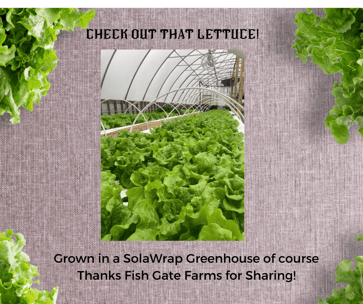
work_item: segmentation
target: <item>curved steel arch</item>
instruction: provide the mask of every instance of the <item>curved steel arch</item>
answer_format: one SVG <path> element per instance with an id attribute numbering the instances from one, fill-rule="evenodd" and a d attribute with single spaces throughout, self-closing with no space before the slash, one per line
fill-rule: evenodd
<path id="1" fill-rule="evenodd" d="M 177 90 L 180 90 L 197 89 L 201 90 L 208 91 L 215 93 L 225 99 L 225 101 L 231 105 L 231 106 L 236 105 L 241 106 L 234 100 L 228 96 L 224 94 L 210 89 L 204 88 L 182 88 Z M 176 91 L 176 90 L 174 90 L 160 96 L 155 99 L 150 103 L 144 107 L 143 111 L 146 111 L 152 104 L 156 103 L 157 100 L 163 97 Z M 139 113 L 136 117 L 131 127 L 130 131 L 131 133 L 134 125 L 141 113 Z M 238 112 L 240 117 L 243 118 L 243 116 L 241 112 L 236 108 L 237 112 Z"/>
<path id="2" fill-rule="evenodd" d="M 203 110 L 203 106 L 206 104 L 198 104 L 196 105 L 198 108 L 198 110 L 200 110 L 199 107 L 202 107 Z M 195 106 L 195 104 L 191 104 L 191 105 L 188 109 L 188 110 L 193 106 Z M 194 111 L 192 113 L 196 112 L 195 111 L 195 108 Z M 201 101 L 203 101 L 202 99 Z"/>
<path id="3" fill-rule="evenodd" d="M 167 54 L 152 76 L 143 93 L 143 100 L 145 99 L 151 87 L 154 86 L 155 78 L 158 74 L 161 68 L 169 59 L 176 58 L 180 58 L 180 60 L 176 60 L 174 67 L 172 66 L 170 71 L 165 77 L 158 90 L 157 88 L 156 98 L 159 97 L 168 80 L 172 77 L 173 81 L 170 85 L 168 92 L 181 88 L 188 82 L 187 87 L 194 86 L 194 81 L 201 81 L 205 87 L 214 87 L 214 83 L 212 79 L 222 80 L 225 74 L 231 73 L 233 66 L 234 58 L 236 55 L 225 50 L 216 50 L 212 53 L 215 59 L 215 71 L 204 70 L 201 66 L 201 59 L 207 54 L 205 50 L 194 50 L 187 51 L 185 55 L 178 54 L 179 50 L 173 50 Z M 131 81 L 127 85 L 125 97 L 122 99 L 127 100 L 130 94 L 132 87 L 135 83 L 136 76 L 139 75 L 140 70 L 151 51 L 152 50 L 147 50 L 140 61 L 135 72 L 133 73 Z M 118 50 L 114 50 L 109 60 L 101 82 L 101 86 L 102 88 L 108 74 L 109 68 L 114 61 L 115 55 Z M 174 95 L 170 101 L 165 100 L 166 103 L 172 103 L 176 100 L 182 99 L 185 95 L 178 94 L 176 90 Z M 175 70 L 182 65 L 187 67 L 184 69 L 180 69 L 176 75 Z M 196 57 L 191 60 L 187 60 L 189 56 L 192 57 Z M 182 78 L 181 84 L 176 83 Z M 174 53 L 178 56 L 173 56 Z"/>
<path id="4" fill-rule="evenodd" d="M 188 88 L 189 86 L 193 81 L 194 79 L 195 81 L 192 85 L 192 87 L 197 84 L 198 80 L 199 82 L 198 78 L 196 81 L 195 78 L 193 78 L 186 86 L 185 88 Z M 178 101 L 180 100 L 181 96 L 179 96 Z"/>
<path id="5" fill-rule="evenodd" d="M 232 54 L 223 54 L 219 56 L 219 58 L 223 56 L 225 56 L 225 58 L 221 61 L 216 63 L 216 67 L 219 68 L 222 64 L 227 65 L 226 63 L 226 59 L 228 63 L 232 58 L 229 58 L 227 59 L 228 56 L 231 57 L 230 55 Z M 214 75 L 209 73 L 204 74 L 206 75 L 202 75 L 201 79 L 203 79 L 207 76 L 211 78 L 214 78 Z M 182 84 L 187 80 L 186 78 Z M 193 81 L 195 78 L 197 77 L 193 77 Z M 190 76 L 189 74 L 188 79 Z M 229 64 L 228 67 L 229 69 Z M 202 68 L 201 66 L 200 68 Z M 204 69 L 203 70 L 204 72 Z"/>
<path id="6" fill-rule="evenodd" d="M 208 83 L 213 79 L 214 79 L 213 75 L 204 75 L 202 78 L 204 82 L 207 81 L 205 84 L 206 86 L 210 86 L 214 87 L 216 85 L 212 85 Z M 226 63 L 226 67 L 223 70 L 219 75 L 221 78 L 222 80 L 226 74 L 227 76 L 230 72 L 229 68 L 233 65 L 228 64 L 228 66 Z M 193 78 L 191 82 L 194 80 Z"/>
<path id="7" fill-rule="evenodd" d="M 211 103 L 212 103 L 216 104 L 216 100 L 211 100 L 211 102 L 210 104 L 201 104 L 202 108 L 203 111 L 205 107 L 208 106 L 209 106 L 209 109 L 212 105 Z M 230 105 L 228 105 L 233 113 L 238 117 L 239 114 L 237 110 Z M 218 102 L 217 104 L 218 105 Z"/>
<path id="8" fill-rule="evenodd" d="M 164 80 L 164 81 L 160 87 L 160 88 L 156 96 L 157 97 L 158 97 L 165 83 L 170 76 L 176 68 L 178 65 L 179 67 L 180 62 L 182 62 L 182 60 L 180 60 L 169 73 L 167 77 Z M 188 54 L 188 55 L 192 54 L 195 50 L 193 50 L 189 53 Z"/>
<path id="9" fill-rule="evenodd" d="M 132 107 L 137 109 L 138 114 L 133 123 L 130 130 L 132 133 L 132 129 L 140 115 L 141 114 L 149 129 L 148 121 L 143 113 L 153 104 L 162 109 L 166 116 L 165 119 L 169 118 L 172 112 L 176 110 L 180 116 L 181 114 L 178 108 L 191 104 L 189 108 L 194 107 L 193 113 L 203 105 L 197 105 L 197 102 L 204 102 L 207 100 L 212 103 L 217 102 L 222 102 L 230 107 L 230 109 L 244 121 L 243 110 L 243 106 L 239 104 L 233 99 L 221 92 L 209 88 L 213 87 L 213 79 L 220 79 L 232 72 L 236 55 L 224 50 L 214 53 L 216 61 L 214 73 L 210 73 L 201 66 L 201 59 L 206 55 L 205 50 L 192 50 L 184 55 L 180 55 L 176 49 L 165 55 L 166 57 L 157 69 L 148 84 L 144 93 L 145 98 L 156 76 L 159 72 L 162 66 L 171 58 L 180 58 L 180 60 L 176 60 L 175 66 L 171 65 L 171 69 L 161 85 L 154 101 L 147 101 L 148 103 L 144 108 L 140 109 L 130 102 L 126 100 L 130 92 L 131 88 L 135 83 L 135 78 L 139 73 L 141 67 L 152 50 L 148 50 L 143 56 L 128 86 L 124 101 L 130 104 L 126 112 Z M 168 114 L 156 101 L 165 96 L 165 103 L 171 105 L 172 109 Z M 172 76 L 176 78 L 171 85 L 168 92 L 160 96 L 160 92 L 165 88 L 166 81 Z M 114 50 L 110 58 L 101 82 L 102 87 L 112 61 L 117 51 L 118 50 Z M 206 91 L 212 92 L 212 96 L 205 99 L 200 99 L 201 93 Z M 210 87 L 194 87 L 196 83 L 201 81 L 203 85 L 205 84 Z M 174 73 L 178 67 L 183 66 L 182 62 L 186 63 L 186 68 Z M 196 60 L 186 60 L 189 56 L 195 56 Z M 178 55 L 173 57 L 174 52 Z M 185 83 L 187 87 L 182 87 Z M 173 89 L 174 86 L 180 88 Z M 105 129 L 101 121 L 103 129 Z M 111 99 L 107 99 L 103 101 L 106 101 Z"/>
<path id="10" fill-rule="evenodd" d="M 243 106 L 236 101 L 230 97 L 220 92 L 214 90 L 203 88 L 201 89 L 204 89 L 216 94 L 219 94 L 226 97 L 229 100 L 237 107 L 241 108 L 241 110 L 243 110 Z"/>
<path id="11" fill-rule="evenodd" d="M 176 65 L 165 80 L 158 93 L 155 97 L 159 97 L 160 92 L 166 81 L 170 76 L 177 66 L 180 66 L 180 62 L 183 61 L 185 62 L 184 58 L 188 57 L 189 55 L 195 51 L 197 51 L 201 54 L 196 55 L 192 55 L 194 56 L 198 57 L 197 58 L 189 64 L 186 63 L 186 67 L 173 82 L 169 89 L 169 93 L 171 91 L 175 84 L 179 79 L 188 69 L 192 65 L 199 60 L 201 60 L 199 59 L 207 54 L 201 53 L 198 51 L 200 50 L 194 50 L 186 56 L 178 56 L 183 59 Z M 185 78 L 189 78 L 193 73 L 193 71 L 196 74 L 193 79 L 201 75 L 195 72 L 198 70 L 202 68 L 200 67 L 196 68 L 198 69 L 192 70 L 192 72 Z M 219 53 L 217 58 L 219 58 L 223 56 L 230 56 L 228 55 L 234 56 L 234 55 L 227 52 L 223 53 Z M 186 81 L 184 80 L 182 84 L 178 87 L 181 88 L 181 85 Z M 201 70 L 204 71 L 204 70 L 205 69 Z M 177 58 L 179 57 L 174 57 Z"/>
<path id="12" fill-rule="evenodd" d="M 228 96 L 220 92 L 208 89 L 210 90 L 208 91 L 212 91 L 214 94 L 218 94 L 222 96 L 224 100 L 221 100 L 226 104 L 232 109 L 234 109 L 233 113 L 234 112 L 239 118 L 240 116 L 241 121 L 244 122 L 244 117 L 241 111 L 240 112 L 237 108 L 238 105 L 240 107 L 243 112 L 243 108 L 242 105 L 241 105 Z M 225 100 L 226 96 L 228 98 L 227 101 L 229 101 L 230 102 L 225 102 L 227 100 Z M 213 96 L 211 97 L 215 99 L 215 97 Z M 193 95 L 193 96 L 194 97 L 196 94 Z M 190 97 L 191 96 L 187 97 L 190 98 Z M 232 104 L 231 102 L 232 100 Z M 194 100 L 193 101 L 194 103 Z"/>
<path id="13" fill-rule="evenodd" d="M 187 87 L 191 86 L 189 85 L 193 86 L 200 80 L 196 79 L 195 78 L 197 77 L 193 77 L 190 82 L 185 86 Z M 209 81 L 209 78 L 213 78 L 212 76 L 208 75 L 204 76 L 208 79 L 206 80 Z M 229 72 L 227 71 L 224 73 L 226 74 Z M 194 80 L 195 82 L 192 85 L 192 83 Z M 186 78 L 184 82 L 183 83 L 188 79 Z M 180 98 L 179 96 L 179 98 L 178 101 Z M 203 78 L 204 80 L 204 77 Z"/>
<path id="14" fill-rule="evenodd" d="M 178 103 L 180 104 L 175 105 L 172 111 L 175 109 L 177 110 L 178 107 L 182 105 L 184 106 L 184 104 L 182 103 Z M 171 111 L 169 114 L 170 116 Z M 169 117 L 168 115 L 167 119 Z M 188 110 L 189 110 L 189 109 L 188 108 Z M 183 114 L 183 116 L 184 116 L 184 115 Z"/>
<path id="15" fill-rule="evenodd" d="M 169 90 L 173 90 L 173 86 L 174 86 L 176 82 L 180 77 L 188 68 L 188 65 L 187 67 L 179 76 L 170 87 Z M 197 78 L 200 75 L 199 80 L 195 80 L 197 81 L 201 81 L 203 85 L 203 83 L 202 81 L 205 75 L 203 75 L 200 74 L 193 76 L 193 79 Z M 185 82 L 193 73 L 190 73 L 183 81 L 179 86 L 179 88 L 182 88 L 182 86 Z M 195 63 L 196 61 L 201 60 L 199 59 L 205 55 L 206 54 L 203 54 L 196 59 L 198 60 L 193 61 L 191 64 L 191 65 Z M 231 54 L 227 54 L 227 55 L 224 53 L 220 55 L 216 58 L 219 58 L 223 56 L 228 56 Z M 171 102 L 173 102 L 173 101 L 177 95 L 177 92 L 176 92 Z M 200 65 L 196 70 L 202 69 L 203 72 L 204 70 Z M 216 63 L 219 64 L 220 64 L 224 62 L 224 59 L 223 61 Z M 215 75 L 211 76 L 209 77 L 215 77 L 213 76 Z M 206 75 L 210 75 L 209 73 Z M 179 98 L 180 100 L 180 97 Z"/>
<path id="16" fill-rule="evenodd" d="M 219 67 L 222 63 L 223 65 L 223 67 L 226 72 L 225 73 L 231 72 L 231 76 L 233 71 L 230 69 L 233 68 L 235 62 L 235 58 L 233 58 L 234 55 L 232 54 L 228 54 L 224 60 L 216 64 L 219 64 Z M 207 76 L 209 78 L 213 78 L 213 76 L 209 74 L 204 75 Z M 187 84 L 189 85 L 195 78 L 195 77 Z M 231 58 L 227 58 L 228 56 Z M 230 56 L 228 55 L 232 55 Z M 203 78 L 204 80 L 204 77 Z"/>
<path id="17" fill-rule="evenodd" d="M 218 95 L 223 96 L 223 98 L 222 99 L 218 98 L 221 100 L 226 104 L 232 109 L 234 109 L 234 113 L 241 118 L 241 121 L 244 122 L 244 118 L 242 112 L 237 109 L 236 105 L 238 105 L 241 109 L 243 112 L 243 108 L 242 105 L 241 105 L 234 100 L 228 96 L 220 92 L 208 89 L 202 88 L 183 88 L 186 89 L 190 89 L 189 94 L 190 92 L 190 96 L 187 96 L 189 97 L 185 99 L 188 99 L 195 96 L 200 93 L 192 95 L 192 91 L 203 89 L 204 89 Z M 215 96 L 213 96 L 211 97 L 215 99 Z M 228 102 L 226 102 L 226 97 L 227 99 Z M 191 101 L 194 102 L 194 101 L 195 100 Z M 232 103 L 230 102 L 233 101 Z"/>
<path id="18" fill-rule="evenodd" d="M 169 59 L 174 52 L 174 49 L 165 59 L 161 64 L 155 73 L 150 81 L 148 86 L 146 90 L 145 91 L 144 95 L 142 99 L 145 99 L 146 96 L 150 86 L 154 79 L 157 74 L 166 61 Z"/>
<path id="19" fill-rule="evenodd" d="M 135 107 L 139 112 L 138 116 L 137 114 L 137 119 L 140 115 L 141 114 L 145 121 L 147 125 L 147 129 L 149 129 L 148 125 L 148 121 L 147 120 L 143 114 L 140 109 L 139 109 L 133 104 L 129 101 L 125 100 L 120 100 L 126 102 L 131 105 Z M 111 99 L 108 99 L 101 101 L 101 104 L 109 100 L 113 100 Z M 133 126 L 137 120 L 138 119 L 134 120 L 133 124 L 132 126 L 133 128 Z M 106 134 L 106 131 L 104 127 L 103 127 L 105 131 Z M 131 129 L 130 132 L 132 131 L 132 127 Z M 102 127 L 103 125 L 101 121 Z M 107 135 L 105 134 L 104 134 L 105 136 Z"/>
<path id="20" fill-rule="evenodd" d="M 237 106 L 241 108 L 242 112 L 243 110 L 243 106 L 238 103 L 233 99 L 226 95 L 220 92 L 214 91 L 215 94 L 220 94 L 220 95 L 228 98 L 227 100 L 231 103 L 227 103 L 228 105 L 231 109 L 237 116 L 238 118 L 239 116 L 241 120 L 244 124 L 244 117 L 241 111 L 238 110 Z M 215 97 L 213 96 L 211 97 L 215 99 Z M 211 89 L 210 91 L 212 91 Z M 234 112 L 233 110 L 234 108 Z"/>
<path id="21" fill-rule="evenodd" d="M 110 65 L 117 51 L 117 49 L 115 49 L 107 65 L 106 69 L 102 78 L 101 85 L 101 89 L 102 89 L 104 81 L 108 71 Z"/>
<path id="22" fill-rule="evenodd" d="M 150 103 L 150 101 L 139 101 L 132 104 L 135 105 L 142 102 Z M 166 111 L 158 104 L 156 103 L 157 106 L 164 111 L 165 115 L 168 115 Z M 130 109 L 131 105 L 125 110 L 125 113 L 128 113 L 126 112 Z M 142 109 L 138 109 L 142 111 L 144 110 Z M 178 110 L 179 116 L 180 114 Z M 131 103 L 130 101 L 129 103 Z"/>
<path id="23" fill-rule="evenodd" d="M 172 85 L 170 86 L 169 91 L 171 90 L 171 89 L 180 77 L 183 73 L 184 74 L 189 67 L 189 65 L 187 65 L 187 66 L 179 75 L 174 81 Z M 196 55 L 197 57 L 197 59 L 193 61 L 190 65 L 194 64 L 195 62 L 199 60 L 202 55 Z M 160 89 L 156 97 L 158 97 L 160 93 L 161 89 Z M 182 61 L 184 61 L 184 59 L 182 59 L 179 63 Z M 174 70 L 176 67 L 173 69 Z M 194 49 L 193 51 L 195 51 Z M 181 57 L 180 55 L 179 57 Z M 197 77 L 196 75 L 195 77 Z M 179 64 L 178 65 L 179 67 Z"/>
<path id="24" fill-rule="evenodd" d="M 130 83 L 127 91 L 125 96 L 125 100 L 126 100 L 130 89 L 137 74 L 141 66 L 150 52 L 152 51 L 150 50 L 148 50 L 148 51 L 143 58 L 140 63 L 137 69 L 134 74 L 132 79 Z"/>

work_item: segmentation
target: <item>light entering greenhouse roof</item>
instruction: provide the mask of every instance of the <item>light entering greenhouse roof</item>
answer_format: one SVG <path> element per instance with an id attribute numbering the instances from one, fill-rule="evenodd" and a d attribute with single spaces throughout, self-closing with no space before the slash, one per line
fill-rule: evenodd
<path id="1" fill-rule="evenodd" d="M 244 59 L 244 52 L 240 50 L 102 50 L 101 55 L 101 99 L 110 99 L 136 101 L 151 101 L 171 91 L 175 91 L 175 93 L 166 95 L 160 102 L 178 103 L 183 96 L 184 99 L 186 94 L 193 94 L 191 89 L 190 91 L 182 90 L 176 91 L 182 88 L 196 88 L 198 87 L 212 89 L 216 91 L 222 91 L 232 77 L 237 55 L 240 59 Z"/>

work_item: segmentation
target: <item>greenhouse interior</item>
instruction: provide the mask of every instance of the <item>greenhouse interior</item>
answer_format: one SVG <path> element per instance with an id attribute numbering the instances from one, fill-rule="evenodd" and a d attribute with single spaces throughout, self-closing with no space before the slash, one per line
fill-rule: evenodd
<path id="1" fill-rule="evenodd" d="M 244 231 L 244 52 L 240 50 L 101 50 L 101 241 L 241 241 L 245 240 Z"/>

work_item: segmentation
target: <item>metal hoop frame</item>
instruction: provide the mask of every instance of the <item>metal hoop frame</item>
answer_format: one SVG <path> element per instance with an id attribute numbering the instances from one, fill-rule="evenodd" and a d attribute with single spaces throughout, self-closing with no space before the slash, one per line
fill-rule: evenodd
<path id="1" fill-rule="evenodd" d="M 175 90 L 173 90 L 158 97 L 151 102 L 143 108 L 142 112 L 145 112 L 149 107 L 157 102 L 157 100 L 161 98 L 177 91 L 193 90 L 197 90 L 211 92 L 222 98 L 229 106 L 235 110 L 236 110 L 236 115 L 240 117 L 243 123 L 243 121 L 244 121 L 242 112 L 236 107 L 240 107 L 242 111 L 244 107 L 237 102 L 228 96 L 224 94 L 211 89 L 197 87 L 191 88 L 182 88 Z M 132 132 L 134 124 L 142 113 L 140 112 L 136 117 L 130 129 L 130 132 Z"/>
<path id="2" fill-rule="evenodd" d="M 145 121 L 147 125 L 147 129 L 149 129 L 148 122 L 143 114 L 143 111 L 139 109 L 132 103 L 126 100 L 120 100 L 126 102 L 135 108 L 139 111 L 139 115 L 138 113 L 137 117 L 136 121 L 135 119 L 132 126 L 132 128 L 135 123 L 140 115 L 141 114 Z M 101 101 L 101 104 L 109 100 L 110 100 L 112 99 L 108 99 Z M 101 122 L 103 128 L 104 128 L 105 134 L 106 136 L 106 131 L 102 123 L 103 122 Z M 130 133 L 132 130 L 131 128 Z"/>

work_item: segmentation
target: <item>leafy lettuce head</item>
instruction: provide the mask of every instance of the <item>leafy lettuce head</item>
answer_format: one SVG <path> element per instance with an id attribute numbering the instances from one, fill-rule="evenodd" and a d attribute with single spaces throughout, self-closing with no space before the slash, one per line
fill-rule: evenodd
<path id="1" fill-rule="evenodd" d="M 14 124 L 20 122 L 20 112 L 19 108 L 22 106 L 28 110 L 32 111 L 34 103 L 39 104 L 41 97 L 46 95 L 50 87 L 50 84 L 47 78 L 48 74 L 56 68 L 58 58 L 53 48 L 54 43 L 60 30 L 64 30 L 73 31 L 76 26 L 87 28 L 87 26 L 95 14 L 94 9 L 84 13 L 74 8 L 0 8 L 0 116 L 7 112 L 13 117 L 9 120 Z"/>
<path id="2" fill-rule="evenodd" d="M 14 234 L 18 242 L 15 242 L 12 238 L 13 230 L 7 230 L 7 232 L 0 233 L 0 303 L 14 304 L 18 303 L 35 304 L 52 304 L 56 302 L 58 287 L 54 288 L 50 293 L 46 290 L 41 291 L 32 288 L 33 283 L 33 278 L 39 275 L 37 267 L 29 264 L 29 256 L 21 251 L 26 242 L 23 235 L 19 233 Z"/>

